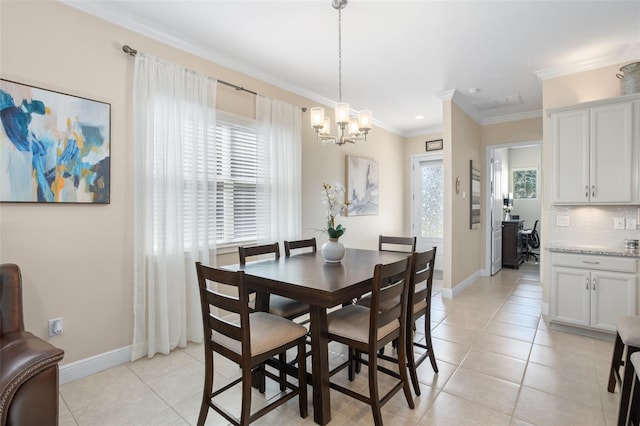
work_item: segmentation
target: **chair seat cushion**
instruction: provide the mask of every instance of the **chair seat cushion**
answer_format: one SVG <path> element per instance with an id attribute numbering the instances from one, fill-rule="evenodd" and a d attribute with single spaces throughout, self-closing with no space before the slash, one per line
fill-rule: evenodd
<path id="1" fill-rule="evenodd" d="M 349 305 L 336 311 L 332 312 L 328 315 L 328 329 L 329 335 L 335 335 L 344 337 L 353 340 L 365 343 L 368 342 L 369 334 L 370 309 L 364 306 L 357 305 Z M 379 340 L 386 336 L 393 331 L 399 328 L 400 324 L 397 319 L 378 329 L 377 339 Z"/>
<path id="2" fill-rule="evenodd" d="M 427 307 L 427 302 L 423 299 L 414 304 L 413 311 L 414 314 L 423 310 Z M 371 297 L 370 295 L 366 295 L 357 301 L 357 305 L 365 306 L 366 307 L 370 307 L 371 301 Z M 393 299 L 393 304 L 397 303 L 398 298 L 397 297 L 394 301 Z"/>
<path id="3" fill-rule="evenodd" d="M 251 356 L 255 356 L 269 351 L 305 336 L 307 332 L 306 328 L 287 319 L 267 313 L 261 312 L 254 312 L 249 315 L 250 328 Z M 212 336 L 212 340 L 232 351 L 241 355 L 241 345 L 239 341 L 230 338 L 217 332 L 213 331 Z"/>
<path id="4" fill-rule="evenodd" d="M 633 366 L 636 373 L 640 371 L 640 352 L 635 352 L 630 356 L 630 360 Z"/>
<path id="5" fill-rule="evenodd" d="M 618 333 L 621 339 L 624 344 L 636 347 L 640 347 L 640 316 L 632 315 L 625 315 L 617 318 L 616 324 Z"/>
<path id="6" fill-rule="evenodd" d="M 286 318 L 294 318 L 305 314 L 309 312 L 309 305 L 303 302 L 293 299 L 273 294 L 271 294 L 269 298 L 269 313 Z"/>

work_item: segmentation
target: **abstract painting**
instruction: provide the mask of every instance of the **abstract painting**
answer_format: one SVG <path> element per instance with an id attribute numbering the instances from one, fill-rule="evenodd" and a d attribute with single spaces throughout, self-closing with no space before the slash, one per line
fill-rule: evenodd
<path id="1" fill-rule="evenodd" d="M 110 200 L 110 104 L 39 88 L 11 81 L 0 79 L 0 202 L 73 203 L 97 203 L 108 204 Z"/>
<path id="2" fill-rule="evenodd" d="M 471 195 L 470 200 L 470 229 L 476 229 L 480 227 L 481 197 L 481 171 L 478 163 L 470 159 L 470 191 Z"/>
<path id="3" fill-rule="evenodd" d="M 379 177 L 378 164 L 376 161 L 354 156 L 347 156 L 347 198 L 349 203 L 348 210 L 348 216 L 373 215 L 378 215 L 378 191 L 379 185 L 378 181 Z"/>

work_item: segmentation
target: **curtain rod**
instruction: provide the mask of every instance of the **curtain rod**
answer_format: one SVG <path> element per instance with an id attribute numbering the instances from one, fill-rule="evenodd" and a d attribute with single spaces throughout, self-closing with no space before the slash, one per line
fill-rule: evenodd
<path id="1" fill-rule="evenodd" d="M 257 96 L 259 94 L 243 87 L 244 86 L 240 86 L 218 79 L 216 79 L 217 82 L 222 84 L 233 88 L 238 91 L 243 91 Z M 122 48 L 123 52 L 135 57 L 138 52 L 137 50 L 132 48 L 128 45 L 123 45 Z M 307 107 L 301 107 L 302 112 L 307 112 Z"/>

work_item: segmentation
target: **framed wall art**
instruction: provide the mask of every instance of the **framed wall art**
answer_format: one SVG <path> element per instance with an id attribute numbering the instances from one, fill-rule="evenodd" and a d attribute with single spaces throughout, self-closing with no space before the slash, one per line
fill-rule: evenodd
<path id="1" fill-rule="evenodd" d="M 481 171 L 477 162 L 471 160 L 470 165 L 470 229 L 476 229 L 480 227 L 481 195 Z"/>
<path id="2" fill-rule="evenodd" d="M 378 202 L 379 176 L 378 163 L 374 160 L 349 155 L 346 157 L 347 183 L 348 216 L 374 215 L 378 215 Z"/>
<path id="3" fill-rule="evenodd" d="M 0 78 L 0 202 L 67 203 L 93 203 L 110 204 L 110 104 L 6 80 Z"/>
<path id="4" fill-rule="evenodd" d="M 443 139 L 437 139 L 439 140 L 426 141 L 426 151 L 430 151 L 439 150 L 443 149 Z"/>

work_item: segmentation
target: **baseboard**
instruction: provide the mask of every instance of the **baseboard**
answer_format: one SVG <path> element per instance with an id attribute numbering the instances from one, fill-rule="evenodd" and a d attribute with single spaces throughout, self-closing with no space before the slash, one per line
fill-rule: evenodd
<path id="1" fill-rule="evenodd" d="M 133 345 L 130 345 L 125 347 L 113 350 L 67 364 L 59 366 L 59 382 L 61 385 L 96 373 L 131 361 Z"/>
<path id="2" fill-rule="evenodd" d="M 445 288 L 441 288 L 442 297 L 446 298 L 451 299 L 457 296 L 480 277 L 481 272 L 478 270 L 461 282 L 456 285 L 453 289 Z"/>

